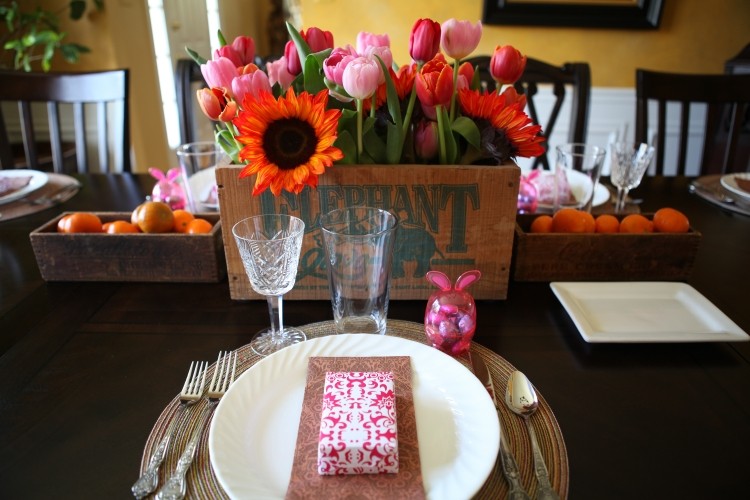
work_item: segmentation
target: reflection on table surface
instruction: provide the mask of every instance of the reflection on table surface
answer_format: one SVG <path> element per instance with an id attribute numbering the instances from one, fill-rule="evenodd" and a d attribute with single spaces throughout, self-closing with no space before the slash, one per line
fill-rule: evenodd
<path id="1" fill-rule="evenodd" d="M 84 175 L 82 191 L 66 203 L 29 216 L 0 223 L 0 421 L 2 476 L 0 491 L 6 498 L 126 498 L 137 475 L 145 441 L 165 405 L 177 394 L 190 360 L 212 360 L 219 350 L 242 347 L 268 321 L 265 301 L 231 301 L 227 284 L 129 283 L 46 283 L 41 280 L 27 234 L 64 211 L 130 211 L 150 192 L 154 181 L 147 175 Z M 750 425 L 750 343 L 596 345 L 585 343 L 547 283 L 510 283 L 507 301 L 480 301 L 475 341 L 501 355 L 530 378 L 553 409 L 565 439 L 570 466 L 570 498 L 716 498 L 744 492 Z M 727 212 L 688 192 L 689 178 L 651 177 L 631 194 L 644 200 L 640 210 L 648 213 L 667 205 L 683 210 L 702 237 L 690 283 L 744 330 L 750 333 L 750 314 L 745 291 L 750 280 L 747 256 L 750 245 L 750 218 Z M 287 301 L 284 320 L 292 326 L 331 320 L 330 305 L 324 301 Z M 389 317 L 422 323 L 425 301 L 391 301 Z"/>

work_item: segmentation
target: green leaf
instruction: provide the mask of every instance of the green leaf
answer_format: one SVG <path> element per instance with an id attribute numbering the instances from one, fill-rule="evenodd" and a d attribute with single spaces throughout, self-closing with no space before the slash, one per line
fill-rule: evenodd
<path id="1" fill-rule="evenodd" d="M 448 124 L 450 124 L 450 120 L 447 109 L 443 106 L 438 106 L 436 111 L 440 114 L 439 119 L 443 121 L 444 124 L 448 125 L 443 128 L 443 139 L 445 142 L 446 151 L 445 164 L 455 164 L 458 156 L 457 145 L 452 129 Z"/>
<path id="2" fill-rule="evenodd" d="M 289 33 L 291 38 L 294 43 L 298 53 L 300 61 L 306 60 L 307 56 L 311 54 L 311 50 L 308 44 L 297 30 L 288 22 L 286 22 L 287 29 Z"/>
<path id="3" fill-rule="evenodd" d="M 85 12 L 86 8 L 86 0 L 72 0 L 69 4 L 70 9 L 69 14 L 70 18 L 74 20 L 78 20 L 82 17 Z"/>
<path id="4" fill-rule="evenodd" d="M 226 129 L 218 129 L 215 135 L 217 142 L 227 154 L 231 157 L 233 162 L 238 164 L 241 163 L 238 156 L 240 148 L 234 137 L 230 131 Z"/>
<path id="5" fill-rule="evenodd" d="M 304 59 L 303 72 L 304 77 L 303 78 L 304 86 L 305 90 L 313 94 L 315 94 L 322 90 L 326 90 L 327 88 L 324 82 L 320 64 L 315 56 L 311 54 Z"/>
<path id="6" fill-rule="evenodd" d="M 185 49 L 187 53 L 196 63 L 200 65 L 204 64 L 208 61 L 207 60 L 201 56 L 195 51 L 186 46 Z"/>
<path id="7" fill-rule="evenodd" d="M 390 164 L 398 164 L 401 160 L 405 135 L 403 129 L 403 121 L 400 103 L 394 84 L 387 67 L 379 56 L 376 56 L 379 63 L 384 74 L 386 85 L 386 101 L 388 110 L 392 120 L 395 125 L 395 129 L 389 125 L 387 128 L 387 137 L 386 144 L 387 148 L 386 155 L 386 162 Z"/>
<path id="8" fill-rule="evenodd" d="M 460 135 L 472 146 L 479 149 L 481 144 L 481 138 L 479 129 L 475 122 L 467 117 L 461 116 L 456 119 L 451 126 L 452 130 Z"/>
<path id="9" fill-rule="evenodd" d="M 217 30 L 217 37 L 219 41 L 220 45 L 220 47 L 226 46 L 227 44 L 226 40 L 221 30 Z"/>
<path id="10" fill-rule="evenodd" d="M 374 163 L 382 164 L 386 162 L 387 156 L 386 145 L 373 128 L 371 128 L 369 132 L 364 134 L 363 139 L 363 144 L 365 151 L 374 161 Z M 359 163 L 365 163 L 361 157 Z"/>
<path id="11" fill-rule="evenodd" d="M 338 133 L 337 139 L 334 143 L 334 146 L 338 147 L 342 152 L 344 156 L 342 160 L 337 161 L 337 164 L 352 164 L 356 163 L 357 153 L 357 147 L 356 142 L 351 134 L 346 130 Z"/>

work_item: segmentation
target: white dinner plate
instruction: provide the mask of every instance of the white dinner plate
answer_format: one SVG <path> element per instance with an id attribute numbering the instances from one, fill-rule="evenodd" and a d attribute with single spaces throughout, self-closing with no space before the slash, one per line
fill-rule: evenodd
<path id="1" fill-rule="evenodd" d="M 736 179 L 739 178 L 745 180 L 750 181 L 750 173 L 735 173 L 723 175 L 719 180 L 722 186 L 733 194 L 738 196 L 744 200 L 750 202 L 750 192 L 743 189 L 738 185 Z"/>
<path id="2" fill-rule="evenodd" d="M 0 204 L 8 203 L 24 197 L 45 185 L 48 181 L 48 176 L 46 173 L 38 171 L 25 169 L 19 169 L 15 170 L 8 170 L 0 171 L 0 176 L 5 177 L 25 177 L 30 176 L 31 178 L 28 184 L 21 189 L 0 197 Z"/>
<path id="3" fill-rule="evenodd" d="M 639 342 L 702 342 L 749 341 L 750 337 L 710 301 L 688 284 L 675 282 L 552 282 L 551 287 L 575 324 L 584 340 L 591 343 L 598 342 L 628 343 Z"/>
<path id="4" fill-rule="evenodd" d="M 566 172 L 571 191 L 577 200 L 582 198 L 586 189 L 586 184 L 589 180 L 585 174 L 571 170 Z M 594 189 L 594 196 L 592 202 L 592 207 L 599 206 L 607 202 L 610 198 L 610 192 L 603 184 L 597 183 Z M 553 207 L 549 204 L 539 203 L 538 208 L 539 212 L 551 211 Z M 544 172 L 542 175 L 552 176 L 553 172 Z"/>
<path id="5" fill-rule="evenodd" d="M 231 498 L 284 498 L 290 479 L 305 386 L 309 356 L 410 356 L 413 370 L 413 391 L 422 474 L 427 497 L 434 500 L 469 498 L 480 489 L 494 466 L 499 448 L 499 423 L 495 408 L 484 387 L 473 374 L 456 360 L 432 347 L 401 338 L 368 334 L 343 334 L 312 339 L 281 350 L 258 362 L 238 378 L 218 405 L 210 427 L 209 448 L 211 464 L 222 487 Z"/>
<path id="6" fill-rule="evenodd" d="M 188 180 L 191 192 L 196 197 L 195 201 L 198 205 L 198 211 L 202 211 L 206 209 L 211 210 L 218 210 L 218 199 L 214 202 L 208 201 L 212 190 L 216 184 L 215 171 L 215 167 L 211 167 L 200 171 L 191 176 Z"/>

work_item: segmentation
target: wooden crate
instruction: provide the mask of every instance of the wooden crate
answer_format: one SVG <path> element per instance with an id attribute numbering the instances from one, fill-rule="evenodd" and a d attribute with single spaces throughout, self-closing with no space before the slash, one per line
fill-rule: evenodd
<path id="1" fill-rule="evenodd" d="M 222 245 L 222 226 L 218 213 L 200 213 L 195 215 L 214 223 L 211 233 L 193 235 L 176 233 L 152 234 L 63 234 L 56 231 L 58 221 L 69 212 L 57 217 L 30 233 L 30 239 L 42 277 L 47 281 L 122 281 L 145 282 L 218 282 L 226 276 L 226 267 Z M 97 212 L 103 223 L 117 220 L 130 220 L 131 212 Z"/>
<path id="2" fill-rule="evenodd" d="M 366 205 L 392 210 L 400 219 L 392 272 L 391 299 L 427 299 L 434 288 L 424 277 L 428 269 L 442 270 L 453 280 L 466 270 L 479 269 L 483 277 L 470 288 L 476 299 L 506 299 L 509 276 L 520 169 L 513 164 L 503 166 L 373 165 L 349 165 L 330 168 L 320 179 L 317 189 L 306 188 L 299 196 L 284 192 L 276 198 L 269 191 L 257 197 L 251 195 L 255 178 L 238 178 L 241 166 L 218 167 L 216 173 L 222 222 L 226 229 L 223 234 L 231 297 L 239 300 L 261 298 L 252 291 L 231 232 L 232 225 L 247 217 L 263 213 L 286 213 L 300 217 L 307 224 L 295 288 L 284 297 L 291 299 L 330 299 L 319 221 L 320 214 L 343 206 Z"/>
<path id="3" fill-rule="evenodd" d="M 513 279 L 517 281 L 608 281 L 612 280 L 629 281 L 643 280 L 658 281 L 685 280 L 690 277 L 702 234 L 692 228 L 687 233 L 611 234 L 528 233 L 530 225 L 536 215 L 518 215 L 515 230 L 513 261 Z M 650 219 L 654 214 L 643 214 Z"/>

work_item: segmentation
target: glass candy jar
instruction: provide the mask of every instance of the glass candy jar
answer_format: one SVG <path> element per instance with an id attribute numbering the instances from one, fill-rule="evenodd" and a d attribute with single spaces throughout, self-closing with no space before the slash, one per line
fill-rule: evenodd
<path id="1" fill-rule="evenodd" d="M 434 347 L 452 356 L 458 356 L 468 351 L 476 328 L 476 311 L 475 302 L 471 294 L 464 290 L 482 276 L 478 270 L 472 270 L 464 273 L 458 278 L 454 287 L 450 280 L 444 273 L 437 271 L 429 271 L 426 276 L 427 280 L 440 289 L 432 294 L 427 302 L 425 314 L 425 330 L 428 338 Z"/>

